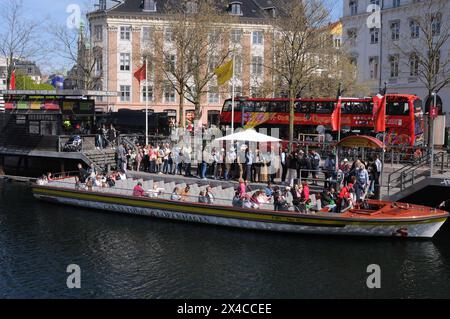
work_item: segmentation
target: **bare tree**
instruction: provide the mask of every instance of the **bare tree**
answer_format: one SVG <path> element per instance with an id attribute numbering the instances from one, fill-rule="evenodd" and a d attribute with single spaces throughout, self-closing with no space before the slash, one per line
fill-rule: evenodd
<path id="1" fill-rule="evenodd" d="M 323 1 L 315 0 L 308 1 L 296 0 L 278 0 L 278 7 L 280 11 L 278 15 L 271 19 L 276 31 L 274 42 L 274 64 L 267 66 L 275 75 L 280 86 L 279 90 L 284 91 L 288 96 L 290 101 L 289 106 L 290 113 L 289 134 L 289 145 L 291 149 L 294 137 L 295 103 L 295 99 L 300 96 L 314 74 L 320 67 L 318 59 L 314 58 L 323 52 L 323 43 L 327 37 L 325 36 L 328 31 L 324 27 L 328 23 L 329 13 Z"/>
<path id="2" fill-rule="evenodd" d="M 44 47 L 39 42 L 40 29 L 41 24 L 39 18 L 32 21 L 24 17 L 22 1 L 18 0 L 9 0 L 7 1 L 2 1 L 0 8 L 0 15 L 2 23 L 2 27 L 0 29 L 0 54 L 7 60 L 7 85 L 9 88 L 10 82 L 10 78 L 14 67 L 13 64 L 14 59 L 25 60 L 45 53 Z"/>
<path id="3" fill-rule="evenodd" d="M 215 81 L 215 68 L 230 59 L 233 49 L 229 45 L 228 36 L 230 29 L 230 24 L 234 19 L 223 10 L 225 1 L 207 1 L 190 1 L 179 4 L 171 3 L 166 8 L 170 18 L 164 27 L 164 36 L 159 39 L 160 43 L 155 43 L 153 56 L 154 64 L 162 75 L 158 82 L 164 89 L 167 85 L 175 90 L 179 96 L 180 126 L 184 126 L 184 104 L 186 100 L 195 106 L 195 120 L 199 120 L 202 115 L 202 100 L 208 92 L 219 93 L 219 89 Z"/>
<path id="4" fill-rule="evenodd" d="M 357 70 L 356 65 L 352 62 L 351 58 L 346 52 L 339 48 L 334 47 L 330 44 L 328 49 L 320 57 L 320 67 L 311 78 L 309 84 L 305 89 L 305 95 L 313 97 L 335 97 L 341 84 L 341 94 L 349 96 L 365 96 L 370 94 L 370 88 L 368 83 L 360 82 L 357 77 Z"/>
<path id="5" fill-rule="evenodd" d="M 74 88 L 82 90 L 93 90 L 99 88 L 103 77 L 102 66 L 102 62 L 103 48 L 91 45 L 89 30 L 82 25 L 77 29 L 75 28 L 71 29 L 64 25 L 53 26 L 49 31 L 53 39 L 53 52 L 67 62 L 74 66 L 69 73 L 68 78 L 72 83 Z"/>

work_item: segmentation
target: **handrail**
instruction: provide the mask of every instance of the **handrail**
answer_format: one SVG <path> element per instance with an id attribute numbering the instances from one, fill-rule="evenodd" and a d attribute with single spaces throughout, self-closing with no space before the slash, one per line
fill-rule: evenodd
<path id="1" fill-rule="evenodd" d="M 437 158 L 440 154 L 445 155 L 445 151 L 441 151 L 433 154 L 428 153 L 420 158 L 413 164 L 407 165 L 389 174 L 388 179 L 388 197 L 390 194 L 391 188 L 393 187 L 392 183 L 400 183 L 400 189 L 403 190 L 406 184 L 410 183 L 414 184 L 415 178 L 422 176 L 426 173 L 425 172 L 421 174 L 416 175 L 417 170 L 421 168 L 428 163 L 431 157 L 432 156 Z M 392 177 L 396 174 L 400 174 L 396 178 Z M 443 169 L 443 162 L 442 167 Z"/>
<path id="2" fill-rule="evenodd" d="M 133 189 L 119 187 L 115 186 L 110 188 L 106 188 L 95 186 L 93 186 L 93 190 L 94 188 L 103 189 L 112 189 L 122 191 L 126 191 L 133 192 Z M 55 180 L 60 183 L 61 183 L 75 187 L 76 183 L 64 182 L 63 180 L 68 178 L 66 177 L 67 178 L 63 178 L 60 180 Z M 214 196 L 214 200 L 220 200 L 229 201 L 232 203 L 233 199 L 225 198 L 218 197 L 213 194 Z M 171 195 L 174 193 L 172 192 L 167 192 L 166 190 L 163 192 L 159 192 L 158 195 L 160 196 L 167 195 Z M 184 197 L 192 198 L 196 198 L 197 200 L 201 197 L 198 195 L 185 195 Z M 52 181 L 45 185 L 47 186 L 51 186 Z M 144 196 L 144 198 L 148 197 L 149 198 L 153 198 L 149 196 Z M 153 191 L 151 190 L 146 190 L 146 192 Z M 263 203 L 266 204 L 274 204 L 272 203 Z M 159 197 L 153 197 L 157 199 Z M 182 201 L 181 199 L 177 201 Z M 136 184 L 138 181 L 137 179 Z"/>

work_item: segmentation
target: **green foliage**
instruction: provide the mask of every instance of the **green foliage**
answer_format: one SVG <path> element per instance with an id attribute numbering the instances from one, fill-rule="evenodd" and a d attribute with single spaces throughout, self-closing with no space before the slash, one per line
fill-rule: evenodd
<path id="1" fill-rule="evenodd" d="M 31 77 L 24 75 L 20 74 L 16 74 L 16 90 L 54 90 L 53 86 L 49 84 L 39 84 L 34 81 Z"/>

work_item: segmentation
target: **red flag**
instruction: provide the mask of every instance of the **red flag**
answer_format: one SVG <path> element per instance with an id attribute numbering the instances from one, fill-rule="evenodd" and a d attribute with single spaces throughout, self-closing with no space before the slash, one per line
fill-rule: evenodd
<path id="1" fill-rule="evenodd" d="M 14 90 L 16 89 L 15 76 L 15 71 L 12 71 L 11 77 L 10 80 L 10 90 Z"/>
<path id="2" fill-rule="evenodd" d="M 135 78 L 140 82 L 146 79 L 146 65 L 144 64 L 143 66 L 134 73 Z"/>
<path id="3" fill-rule="evenodd" d="M 341 127 L 341 114 L 342 102 L 341 98 L 338 98 L 337 106 L 336 107 L 333 112 L 331 117 L 332 131 L 340 131 Z"/>
<path id="4" fill-rule="evenodd" d="M 374 131 L 377 132 L 385 132 L 386 130 L 386 95 L 383 96 L 379 94 L 378 95 L 374 97 L 373 117 L 374 127 Z"/>

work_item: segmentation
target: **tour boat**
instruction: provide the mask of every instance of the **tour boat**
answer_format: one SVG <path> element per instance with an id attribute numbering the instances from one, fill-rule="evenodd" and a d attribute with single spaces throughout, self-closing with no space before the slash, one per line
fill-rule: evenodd
<path id="1" fill-rule="evenodd" d="M 132 190 L 137 181 L 133 180 L 119 181 L 114 188 L 105 188 L 95 187 L 91 190 L 80 190 L 75 188 L 75 178 L 67 178 L 56 181 L 52 181 L 45 185 L 32 184 L 33 195 L 40 200 L 60 204 L 125 214 L 136 215 L 223 226 L 260 230 L 297 233 L 334 235 L 375 236 L 389 237 L 393 236 L 404 237 L 429 238 L 433 237 L 446 220 L 449 214 L 443 210 L 417 205 L 384 201 L 367 200 L 363 209 L 352 208 L 340 214 L 330 213 L 325 208 L 314 213 L 303 214 L 293 211 L 273 211 L 273 204 L 268 204 L 256 209 L 233 207 L 231 203 L 233 189 L 223 191 L 221 187 L 215 189 L 220 195 L 227 194 L 226 199 L 217 199 L 214 205 L 200 204 L 197 200 L 187 201 L 176 201 L 170 200 L 170 193 L 173 189 L 174 182 L 163 185 L 166 192 L 156 198 L 132 196 Z M 145 181 L 144 186 L 149 187 L 154 181 Z M 194 185 L 195 191 L 202 188 Z"/>

